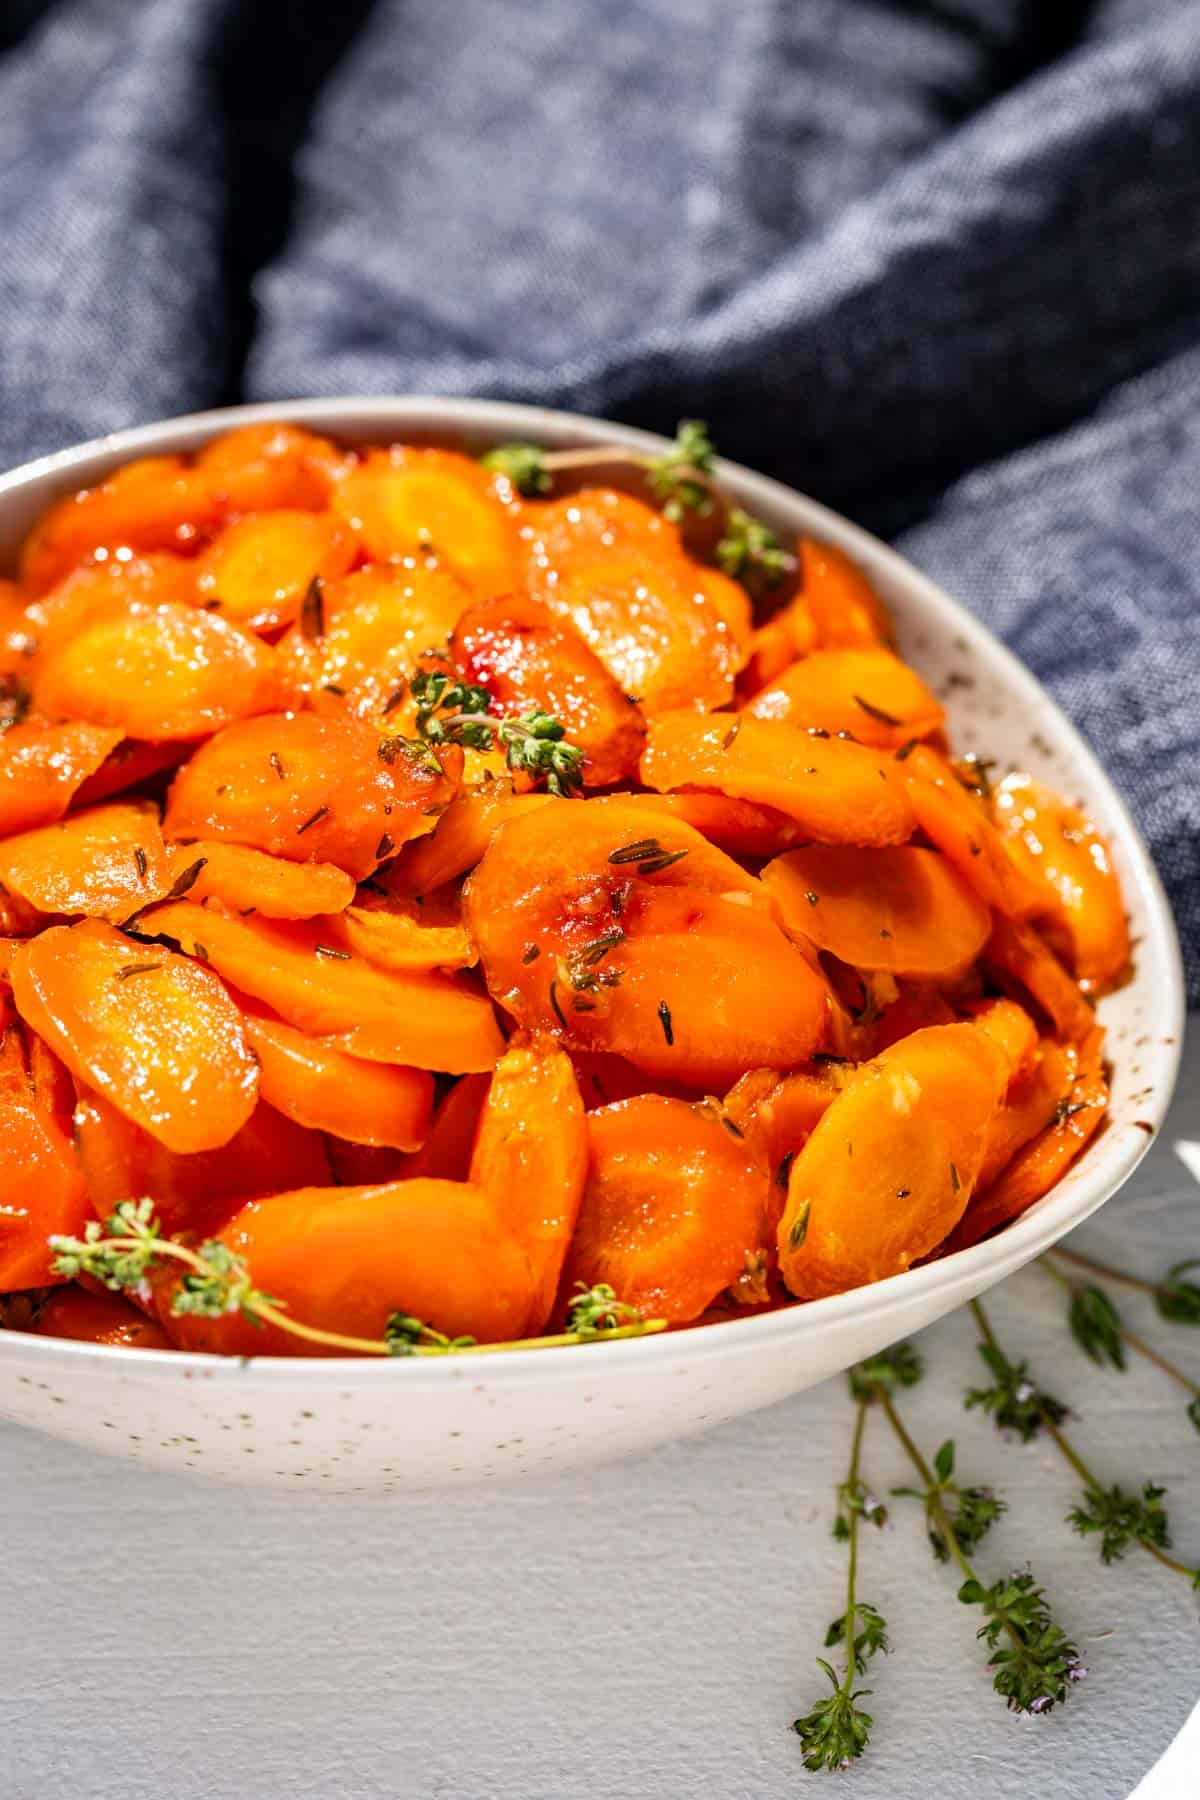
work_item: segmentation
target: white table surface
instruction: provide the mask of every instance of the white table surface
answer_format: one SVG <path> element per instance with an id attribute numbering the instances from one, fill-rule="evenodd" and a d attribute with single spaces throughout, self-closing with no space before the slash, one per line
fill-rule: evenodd
<path id="1" fill-rule="evenodd" d="M 765 1799 L 820 1791 L 827 1778 L 806 1775 L 789 1721 L 823 1692 L 814 1660 L 826 1622 L 843 1607 L 843 1557 L 828 1535 L 833 1485 L 845 1467 L 850 1416 L 841 1379 L 707 1436 L 587 1476 L 410 1501 L 314 1501 L 227 1489 L 135 1470 L 13 1428 L 0 1428 L 0 1512 L 4 1598 L 0 1636 L 0 1794 L 7 1800 L 495 1800 Z M 875 1745 L 838 1792 L 873 1800 L 1123 1800 L 1180 1729 L 1200 1690 L 1200 1610 L 1188 1587 L 1137 1553 L 1111 1571 L 1061 1522 L 1076 1485 L 1050 1446 L 1008 1444 L 959 1398 L 978 1373 L 970 1317 L 959 1313 L 921 1339 L 933 1371 L 904 1409 L 926 1448 L 954 1434 L 962 1473 L 996 1485 L 1011 1505 L 978 1559 L 993 1574 L 1028 1558 L 1084 1652 L 1090 1674 L 1064 1711 L 1036 1721 L 1013 1717 L 992 1693 L 951 1573 L 932 1565 L 912 1505 L 898 1500 L 887 1532 L 867 1534 L 860 1591 L 889 1617 L 895 1652 L 873 1670 Z M 1200 1560 L 1200 1441 L 1187 1423 L 1178 1389 L 1145 1365 L 1122 1375 L 1094 1370 L 1067 1336 L 1060 1293 L 1036 1268 L 1013 1278 L 990 1302 L 998 1331 L 1081 1416 L 1072 1430 L 1103 1476 L 1168 1483 L 1179 1554 Z M 1200 1248 L 1200 1188 L 1175 1146 L 1200 1137 L 1200 1033 L 1196 1020 L 1172 1121 L 1131 1184 L 1075 1241 L 1147 1275 Z M 1130 1294 L 1126 1312 L 1200 1377 L 1200 1332 L 1158 1325 L 1148 1302 Z M 880 1488 L 909 1475 L 878 1419 L 866 1436 L 866 1471 Z"/>

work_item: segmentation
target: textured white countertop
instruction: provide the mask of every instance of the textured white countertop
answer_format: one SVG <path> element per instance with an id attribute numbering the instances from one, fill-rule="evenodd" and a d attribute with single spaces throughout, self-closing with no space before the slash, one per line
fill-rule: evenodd
<path id="1" fill-rule="evenodd" d="M 707 1436 L 583 1477 L 386 1504 L 277 1498 L 137 1471 L 13 1428 L 0 1428 L 0 1503 L 5 1599 L 0 1644 L 0 1794 L 10 1800 L 540 1800 L 765 1799 L 820 1790 L 827 1778 L 806 1775 L 789 1721 L 823 1692 L 814 1661 L 827 1620 L 843 1609 L 843 1562 L 829 1534 L 833 1486 L 844 1469 L 851 1415 L 840 1380 Z M 875 1743 L 843 1791 L 871 1800 L 1123 1800 L 1181 1727 L 1200 1690 L 1200 1603 L 1184 1584 L 1137 1553 L 1111 1570 L 1061 1522 L 1077 1484 L 1050 1446 L 1008 1444 L 959 1398 L 979 1370 L 969 1316 L 959 1313 L 921 1339 L 932 1370 L 904 1410 L 925 1448 L 955 1435 L 961 1474 L 996 1485 L 1011 1506 L 977 1558 L 986 1573 L 1029 1559 L 1090 1667 L 1066 1710 L 1036 1721 L 1009 1716 L 991 1690 L 974 1637 L 976 1614 L 955 1601 L 952 1573 L 932 1565 L 912 1502 L 897 1501 L 887 1531 L 865 1536 L 860 1593 L 888 1615 L 895 1651 L 872 1670 Z M 1143 1364 L 1122 1375 L 1093 1369 L 1067 1336 L 1059 1291 L 1035 1268 L 1012 1279 L 988 1303 L 1003 1340 L 1080 1414 L 1072 1433 L 1105 1478 L 1166 1481 L 1179 1554 L 1200 1560 L 1200 1447 L 1175 1386 Z M 1129 1186 L 1075 1241 L 1146 1275 L 1200 1249 L 1200 1143 L 1191 1175 L 1176 1145 L 1200 1138 L 1200 1033 L 1195 1024 L 1172 1121 Z M 1125 1315 L 1200 1377 L 1200 1333 L 1157 1323 L 1148 1301 L 1128 1294 Z M 880 1420 L 867 1430 L 865 1469 L 881 1489 L 908 1474 Z"/>

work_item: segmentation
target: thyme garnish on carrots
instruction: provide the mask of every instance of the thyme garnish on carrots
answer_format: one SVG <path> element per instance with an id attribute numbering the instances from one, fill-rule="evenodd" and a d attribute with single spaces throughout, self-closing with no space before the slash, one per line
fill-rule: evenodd
<path id="1" fill-rule="evenodd" d="M 426 671 L 415 674 L 410 689 L 417 704 L 416 727 L 425 741 L 432 744 L 454 742 L 478 749 L 489 749 L 495 741 L 503 748 L 508 768 L 544 781 L 549 792 L 566 798 L 581 787 L 583 751 L 565 741 L 565 726 L 556 718 L 536 708 L 520 718 L 490 716 L 491 696 L 484 688 L 454 680 L 442 671 Z"/>
<path id="2" fill-rule="evenodd" d="M 400 1309 L 390 1315 L 381 1339 L 366 1339 L 329 1331 L 304 1323 L 287 1312 L 285 1303 L 255 1287 L 247 1261 L 219 1239 L 209 1239 L 194 1248 L 162 1235 L 152 1200 L 145 1198 L 120 1202 L 103 1225 L 91 1220 L 82 1237 L 54 1236 L 49 1239 L 53 1271 L 67 1280 L 89 1275 L 113 1291 L 142 1290 L 152 1268 L 168 1262 L 181 1266 L 184 1271 L 171 1299 L 172 1315 L 217 1318 L 237 1313 L 256 1326 L 273 1326 L 305 1341 L 358 1354 L 389 1356 L 440 1356 L 469 1350 L 480 1354 L 563 1346 L 653 1334 L 666 1328 L 666 1320 L 644 1318 L 635 1308 L 619 1300 L 607 1283 L 582 1289 L 569 1305 L 565 1332 L 510 1342 L 478 1344 L 468 1337 L 451 1338 Z"/>

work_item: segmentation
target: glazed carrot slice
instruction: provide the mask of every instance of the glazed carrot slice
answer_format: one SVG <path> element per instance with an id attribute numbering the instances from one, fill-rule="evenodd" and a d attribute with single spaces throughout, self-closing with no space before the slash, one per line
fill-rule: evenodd
<path id="1" fill-rule="evenodd" d="M 916 1032 L 865 1065 L 828 1108 L 791 1166 L 786 1207 L 778 1232 L 780 1268 L 789 1290 L 799 1298 L 818 1298 L 900 1273 L 942 1241 L 964 1212 L 982 1164 L 988 1133 L 1008 1080 L 1008 1059 L 976 1025 L 953 1023 Z"/>
<path id="2" fill-rule="evenodd" d="M 574 1231 L 588 1169 L 589 1139 L 582 1100 L 570 1059 L 549 1041 L 512 1042 L 497 1065 L 482 1110 L 470 1170 L 470 1181 L 491 1198 L 503 1231 L 524 1248 L 529 1260 L 534 1291 L 523 1331 L 536 1336 L 550 1319 L 569 1242 Z"/>
<path id="3" fill-rule="evenodd" d="M 483 1108 L 490 1085 L 490 1077 L 482 1073 L 462 1077 L 447 1090 L 435 1109 L 428 1134 L 419 1150 L 404 1160 L 402 1172 L 406 1178 L 431 1178 L 450 1181 L 467 1181 Z"/>
<path id="4" fill-rule="evenodd" d="M 177 603 L 148 604 L 134 601 L 119 610 L 101 611 L 87 620 L 77 634 L 38 659 L 33 692 L 38 709 L 50 717 L 78 718 L 119 728 L 124 735 L 154 741 L 197 737 L 244 716 L 269 711 L 277 698 L 274 650 L 226 619 Z"/>
<path id="5" fill-rule="evenodd" d="M 420 902 L 400 896 L 377 896 L 364 892 L 364 904 L 348 906 L 339 920 L 340 940 L 350 951 L 381 968 L 403 970 L 457 969 L 471 966 L 478 960 L 476 951 L 463 924 L 458 892 L 442 889 Z"/>
<path id="6" fill-rule="evenodd" d="M 572 1049 L 570 1055 L 585 1107 L 588 1111 L 649 1092 L 693 1102 L 706 1097 L 706 1083 L 673 1080 L 659 1073 L 649 1074 L 624 1058 L 608 1052 Z"/>
<path id="7" fill-rule="evenodd" d="M 156 807 L 149 801 L 122 801 L 87 809 L 52 825 L 16 835 L 0 844 L 0 886 L 44 914 L 84 915 L 120 922 L 167 892 L 172 880 Z"/>
<path id="8" fill-rule="evenodd" d="M 175 940 L 190 954 L 203 956 L 238 989 L 263 1002 L 288 1023 L 314 1035 L 327 1037 L 331 1046 L 363 1059 L 458 1073 L 492 1068 L 504 1045 L 489 1000 L 456 977 L 421 971 L 382 970 L 328 941 L 333 932 L 311 922 L 270 921 L 258 915 L 240 918 L 181 899 L 146 914 L 141 927 Z"/>
<path id="9" fill-rule="evenodd" d="M 776 924 L 761 885 L 682 822 L 660 814 L 654 836 L 646 835 L 646 814 L 618 799 L 564 803 L 503 825 L 467 885 L 465 914 L 491 993 L 526 1028 L 551 1033 L 573 1050 L 614 1052 L 645 1071 L 685 1085 L 728 1086 L 749 1063 L 795 1064 L 817 1047 L 826 1024 L 826 986 Z"/>
<path id="10" fill-rule="evenodd" d="M 592 489 L 526 508 L 526 581 L 531 593 L 559 617 L 569 620 L 623 690 L 653 712 L 681 706 L 721 706 L 731 698 L 733 678 L 749 650 L 749 638 L 729 609 L 727 596 L 706 585 L 706 576 L 684 556 L 676 528 L 637 500 L 612 490 Z"/>
<path id="11" fill-rule="evenodd" d="M 286 422 L 242 427 L 218 437 L 198 453 L 194 467 L 223 515 L 249 513 L 271 508 L 320 510 L 327 505 L 336 483 L 353 465 L 354 458 L 328 440 Z"/>
<path id="12" fill-rule="evenodd" d="M 1012 852 L 1029 877 L 1049 891 L 1051 923 L 1065 944 L 1067 958 L 1085 992 L 1102 992 L 1116 983 L 1128 967 L 1131 951 L 1128 927 L 1108 844 L 1083 812 L 1028 775 L 1012 773 L 996 786 L 992 810 Z"/>
<path id="13" fill-rule="evenodd" d="M 156 604 L 164 601 L 193 606 L 197 601 L 195 560 L 162 552 L 139 556 L 129 553 L 82 564 L 26 608 L 27 627 L 35 634 L 38 652 L 44 657 L 71 640 L 90 619 L 113 612 L 134 601 Z"/>
<path id="14" fill-rule="evenodd" d="M 74 1124 L 79 1158 L 86 1180 L 89 1205 L 102 1221 L 121 1200 L 134 1196 L 151 1198 L 165 1234 L 193 1232 L 203 1235 L 219 1228 L 246 1200 L 277 1191 L 282 1186 L 323 1184 L 331 1180 L 330 1165 L 323 1140 L 316 1132 L 305 1130 L 261 1100 L 229 1142 L 215 1149 L 187 1154 L 174 1153 L 94 1091 L 81 1086 Z"/>
<path id="15" fill-rule="evenodd" d="M 491 780 L 457 790 L 431 835 L 408 845 L 381 879 L 390 893 L 414 896 L 429 895 L 478 864 L 501 823 L 563 802 L 545 793 L 515 794 L 510 780 Z"/>
<path id="16" fill-rule="evenodd" d="M 79 1079 L 98 1089 L 130 1118 L 172 1149 L 183 1153 L 214 1148 L 228 1141 L 253 1111 L 257 1090 L 257 1069 L 243 1033 L 240 1014 L 215 974 L 161 947 L 136 944 L 100 921 L 88 920 L 74 926 L 50 928 L 23 946 L 10 971 L 19 1013 Z"/>
<path id="17" fill-rule="evenodd" d="M 890 757 L 845 739 L 813 737 L 781 722 L 744 715 L 709 716 L 678 710 L 653 719 L 641 767 L 641 779 L 653 789 L 701 788 L 773 807 L 801 825 L 807 836 L 822 842 L 876 846 L 902 843 L 911 835 L 915 822 L 901 771 Z"/>
<path id="18" fill-rule="evenodd" d="M 867 849 L 833 845 L 811 845 L 776 858 L 761 872 L 764 883 L 775 897 L 786 922 L 820 947 L 857 968 L 923 978 L 950 977 L 970 967 L 987 941 L 991 927 L 990 911 L 939 853 L 906 845 Z"/>
<path id="19" fill-rule="evenodd" d="M 1020 869 L 1006 842 L 988 817 L 984 797 L 965 788 L 944 758 L 926 746 L 918 746 L 901 765 L 907 780 L 909 797 L 918 824 L 941 852 L 954 864 L 984 902 L 1009 918 L 1022 919 L 1045 908 L 1045 891 Z"/>
<path id="20" fill-rule="evenodd" d="M 746 665 L 739 676 L 738 693 L 748 698 L 756 696 L 782 676 L 800 658 L 808 655 L 818 645 L 815 623 L 805 597 L 801 593 L 752 633 Z"/>
<path id="21" fill-rule="evenodd" d="M 390 730 L 411 730 L 404 713 L 395 710 L 406 697 L 407 682 L 427 652 L 444 648 L 459 618 L 475 600 L 474 592 L 461 576 L 434 557 L 367 567 L 336 581 L 327 582 L 306 609 L 300 623 L 286 634 L 279 647 L 283 679 L 290 697 L 354 712 Z"/>
<path id="22" fill-rule="evenodd" d="M 35 596 L 42 593 L 97 549 L 127 546 L 139 551 L 185 549 L 197 543 L 199 533 L 217 523 L 219 508 L 205 481 L 178 457 L 166 456 L 135 461 L 118 470 L 99 485 L 61 500 L 44 514 L 26 540 L 21 555 L 20 584 Z"/>
<path id="23" fill-rule="evenodd" d="M 645 793 L 620 796 L 620 803 L 650 814 L 665 812 L 696 829 L 711 843 L 733 856 L 758 858 L 776 856 L 804 838 L 802 827 L 775 809 L 715 793 L 678 792 L 669 794 Z"/>
<path id="24" fill-rule="evenodd" d="M 476 462 L 452 452 L 396 446 L 389 451 L 368 452 L 359 466 L 342 481 L 333 504 L 362 537 L 369 557 L 377 562 L 434 549 L 470 581 L 481 595 L 510 591 L 516 586 L 518 540 L 512 511 L 501 502 L 493 477 Z"/>
<path id="25" fill-rule="evenodd" d="M 723 1128 L 714 1109 L 647 1094 L 595 1111 L 587 1116 L 590 1161 L 585 1192 L 564 1273 L 561 1304 L 565 1307 L 576 1284 L 609 1283 L 621 1298 L 644 1314 L 681 1323 L 696 1319 L 722 1290 L 736 1281 L 763 1238 L 767 1198 L 767 1176 L 747 1148 Z"/>
<path id="26" fill-rule="evenodd" d="M 1027 1011 L 1012 1000 L 990 998 L 985 1000 L 969 1003 L 966 1009 L 968 1015 L 1001 1049 L 1007 1057 L 1010 1068 L 1010 1087 L 1020 1085 L 1033 1071 L 1038 1059 L 1040 1046 L 1036 1024 Z"/>
<path id="27" fill-rule="evenodd" d="M 1094 1012 L 1083 992 L 1031 925 L 1016 924 L 996 913 L 983 958 L 1004 986 L 1015 985 L 1019 997 L 1029 996 L 1057 1034 L 1073 1042 L 1082 1042 L 1095 1025 Z"/>
<path id="28" fill-rule="evenodd" d="M 944 720 L 944 709 L 919 676 L 888 649 L 874 648 L 819 650 L 790 667 L 751 701 L 747 710 L 758 718 L 782 720 L 799 727 L 848 734 L 864 744 L 893 749 L 939 730 Z"/>
<path id="29" fill-rule="evenodd" d="M 492 1201 L 471 1185 L 432 1180 L 410 1180 L 372 1187 L 314 1188 L 279 1194 L 247 1204 L 221 1231 L 222 1240 L 247 1261 L 256 1284 L 308 1325 L 380 1341 L 391 1313 L 401 1310 L 452 1336 L 471 1335 L 481 1342 L 508 1340 L 519 1333 L 530 1308 L 532 1284 L 527 1255 L 499 1224 Z M 241 1317 L 206 1318 L 170 1316 L 168 1290 L 159 1298 L 163 1325 L 179 1347 L 242 1354 L 313 1355 L 319 1348 L 273 1327 L 258 1328 Z"/>
<path id="30" fill-rule="evenodd" d="M 90 1216 L 84 1184 L 69 1137 L 51 1111 L 40 1105 L 26 1065 L 21 1033 L 12 1016 L 11 1005 L 5 1001 L 3 1034 L 0 1038 L 0 1180 L 3 1184 L 3 1201 L 0 1205 L 0 1292 L 11 1292 L 55 1282 L 47 1240 L 51 1234 L 79 1235 Z"/>
<path id="31" fill-rule="evenodd" d="M 1043 1038 L 1036 1049 L 1030 1068 L 1019 1082 L 1012 1086 L 988 1133 L 987 1144 L 975 1191 L 962 1219 L 952 1235 L 954 1245 L 975 1241 L 973 1220 L 988 1204 L 987 1191 L 1018 1151 L 1051 1124 L 1060 1106 L 1066 1106 L 1079 1068 L 1078 1047 Z"/>
<path id="32" fill-rule="evenodd" d="M 1068 1070 L 1065 1085 L 1062 1080 L 1067 1053 L 1057 1046 L 1047 1046 L 1049 1055 L 1044 1082 L 1039 1082 L 1029 1100 L 1030 1115 L 1035 1111 L 1044 1115 L 1042 1128 L 1035 1137 L 1031 1130 L 1013 1155 L 1005 1155 L 1001 1174 L 978 1192 L 946 1246 L 952 1250 L 969 1246 L 1024 1212 L 1056 1184 L 1097 1131 L 1108 1106 L 1108 1086 L 1102 1059 L 1103 1032 L 1096 1028 L 1079 1047 L 1078 1065 L 1073 1081 Z M 1024 1114 L 1020 1121 L 1022 1131 L 1030 1117 Z M 992 1168 L 1000 1158 L 988 1158 Z"/>
<path id="33" fill-rule="evenodd" d="M 645 735 L 645 723 L 638 708 L 625 694 L 578 633 L 534 600 L 506 595 L 472 608 L 459 619 L 450 642 L 451 660 L 465 680 L 485 688 L 492 697 L 492 711 L 499 715 L 523 715 L 537 708 L 562 720 L 568 741 L 584 750 L 583 777 L 585 786 L 607 786 L 635 775 Z"/>
<path id="34" fill-rule="evenodd" d="M 908 1035 L 927 1026 L 953 1023 L 956 1015 L 939 988 L 933 982 L 900 982 L 897 997 L 886 1006 L 869 1027 L 870 1055 L 876 1055 Z"/>
<path id="35" fill-rule="evenodd" d="M 158 1324 L 120 1296 L 106 1291 L 92 1292 L 72 1284 L 57 1289 L 47 1297 L 39 1309 L 33 1329 L 37 1335 L 61 1338 L 101 1345 L 115 1345 L 134 1349 L 171 1350 L 171 1341 Z"/>
<path id="36" fill-rule="evenodd" d="M 165 834 L 174 839 L 217 838 L 251 846 L 288 861 L 333 863 L 359 880 L 410 838 L 430 831 L 452 795 L 454 783 L 446 769 L 456 769 L 459 752 L 449 746 L 440 760 L 400 737 L 385 738 L 355 719 L 269 713 L 227 728 L 202 746 L 179 773 L 171 789 L 164 821 Z"/>
<path id="37" fill-rule="evenodd" d="M 736 1125 L 751 1148 L 762 1157 L 780 1189 L 785 1192 L 791 1160 L 853 1074 L 853 1069 L 834 1060 L 781 1075 L 772 1069 L 752 1070 L 740 1078 L 722 1102 L 725 1117 Z"/>
<path id="38" fill-rule="evenodd" d="M 852 559 L 834 545 L 803 537 L 799 542 L 801 592 L 820 647 L 850 647 L 892 643 L 891 624 L 884 605 L 867 577 Z"/>
<path id="39" fill-rule="evenodd" d="M 74 796 L 75 806 L 90 805 L 148 784 L 178 766 L 190 753 L 193 745 L 188 741 L 160 744 L 145 743 L 134 739 L 125 739 L 120 741 L 96 771 L 81 783 Z"/>
<path id="40" fill-rule="evenodd" d="M 412 1151 L 418 1148 L 427 1133 L 433 1098 L 433 1081 L 427 1071 L 360 1061 L 325 1045 L 249 1003 L 244 1013 L 245 1034 L 260 1064 L 260 1091 L 267 1102 L 295 1123 L 354 1142 Z"/>
<path id="41" fill-rule="evenodd" d="M 197 839 L 167 847 L 174 896 L 188 895 L 195 900 L 216 899 L 230 912 L 245 913 L 256 911 L 273 918 L 304 919 L 341 911 L 352 902 L 356 890 L 353 878 L 332 863 L 295 863 L 254 848 L 221 840 Z"/>
<path id="42" fill-rule="evenodd" d="M 359 547 L 353 533 L 333 514 L 283 509 L 244 517 L 227 526 L 195 565 L 195 589 L 202 602 L 235 621 L 257 631 L 276 629 L 294 621 L 313 582 L 337 579 L 351 568 Z"/>
<path id="43" fill-rule="evenodd" d="M 77 791 L 101 766 L 122 738 L 119 730 L 78 722 L 58 724 L 31 721 L 13 726 L 0 737 L 0 837 L 52 822 L 64 815 Z"/>

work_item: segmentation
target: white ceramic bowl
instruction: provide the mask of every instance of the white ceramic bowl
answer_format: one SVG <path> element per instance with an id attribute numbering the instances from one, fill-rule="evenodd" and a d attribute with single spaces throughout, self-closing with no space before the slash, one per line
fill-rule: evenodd
<path id="1" fill-rule="evenodd" d="M 1024 1264 L 1096 1210 L 1130 1176 L 1164 1117 L 1174 1080 L 1183 1025 L 1183 982 L 1173 922 L 1155 872 L 1126 811 L 1089 750 L 1033 677 L 960 606 L 880 542 L 811 500 L 729 463 L 720 476 L 738 500 L 788 533 L 804 531 L 841 545 L 865 568 L 893 610 L 903 651 L 946 700 L 955 744 L 1030 770 L 1077 796 L 1113 843 L 1138 949 L 1135 979 L 1101 1006 L 1115 1072 L 1110 1117 L 1102 1133 L 1056 1189 L 995 1239 L 871 1287 L 764 1315 L 651 1338 L 562 1350 L 434 1360 L 227 1359 L 102 1347 L 0 1332 L 0 1416 L 132 1461 L 243 1483 L 338 1492 L 386 1493 L 585 1466 L 686 1435 L 802 1390 L 948 1313 Z M 662 442 L 642 432 L 570 415 L 489 402 L 382 398 L 312 401 L 210 412 L 123 433 L 41 460 L 0 478 L 0 559 L 9 555 L 46 504 L 137 455 L 189 450 L 235 425 L 283 417 L 353 441 L 426 440 L 477 451 L 513 437 L 559 446 L 617 442 L 654 452 Z"/>

